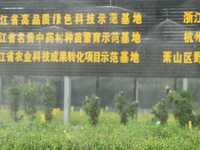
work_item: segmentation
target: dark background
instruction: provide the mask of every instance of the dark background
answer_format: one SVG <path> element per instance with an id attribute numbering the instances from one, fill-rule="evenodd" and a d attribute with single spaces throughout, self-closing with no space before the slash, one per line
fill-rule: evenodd
<path id="1" fill-rule="evenodd" d="M 132 13 L 137 12 L 141 12 L 143 16 L 143 21 L 142 25 L 136 25 L 132 24 L 128 25 L 93 25 L 92 27 L 84 25 L 78 25 L 67 27 L 63 25 L 59 25 L 58 28 L 54 26 L 37 27 L 33 26 L 0 26 L 0 32 L 10 32 L 12 31 L 16 33 L 23 32 L 49 32 L 70 31 L 74 32 L 81 31 L 105 31 L 109 32 L 116 31 L 140 31 L 142 43 L 138 44 L 131 43 L 126 45 L 122 44 L 47 44 L 43 43 L 37 44 L 0 44 L 0 50 L 3 51 L 16 50 L 27 51 L 41 50 L 39 51 L 47 50 L 51 51 L 58 50 L 74 50 L 75 52 L 81 50 L 83 51 L 93 49 L 97 51 L 121 51 L 125 50 L 130 51 L 138 51 L 140 55 L 140 64 L 135 64 L 131 63 L 127 64 L 94 64 L 86 63 L 82 64 L 76 63 L 33 63 L 29 64 L 25 63 L 0 63 L 0 74 L 5 75 L 9 74 L 16 75 L 52 75 L 63 76 L 67 75 L 74 76 L 102 76 L 145 77 L 200 77 L 199 64 L 162 64 L 162 57 L 163 51 L 169 50 L 173 52 L 178 52 L 200 50 L 200 43 L 185 44 L 183 39 L 184 31 L 199 31 L 200 24 L 191 24 L 187 25 L 183 23 L 183 15 L 184 11 L 191 11 L 198 12 L 200 9 L 200 0 L 133 0 L 84 0 L 80 1 L 76 0 L 60 0 L 56 1 L 50 0 L 31 1 L 19 0 L 14 2 L 11 0 L 0 0 L 0 14 L 18 14 L 18 15 L 26 13 L 31 14 L 40 13 L 38 14 L 49 13 L 59 13 L 63 14 L 68 13 L 86 13 L 90 12 L 97 13 L 104 13 L 108 14 L 111 12 L 128 12 Z"/>

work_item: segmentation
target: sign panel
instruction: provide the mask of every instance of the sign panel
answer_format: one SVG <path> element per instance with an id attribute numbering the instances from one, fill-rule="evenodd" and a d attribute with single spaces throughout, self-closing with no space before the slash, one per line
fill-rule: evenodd
<path id="1" fill-rule="evenodd" d="M 189 1 L 171 0 L 165 1 L 157 0 L 139 1 L 141 0 L 131 1 L 104 0 L 102 1 L 83 1 L 47 2 L 43 1 L 39 2 L 25 3 L 1 2 L 0 13 L 0 74 L 29 75 L 94 76 L 124 76 L 147 77 L 199 77 L 200 53 L 200 33 L 199 29 L 200 23 L 200 5 L 198 0 Z"/>

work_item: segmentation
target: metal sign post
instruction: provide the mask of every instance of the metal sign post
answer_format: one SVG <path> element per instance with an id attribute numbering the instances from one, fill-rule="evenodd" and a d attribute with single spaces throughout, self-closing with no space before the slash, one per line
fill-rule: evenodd
<path id="1" fill-rule="evenodd" d="M 183 90 L 187 90 L 188 88 L 188 78 L 183 78 Z"/>
<path id="2" fill-rule="evenodd" d="M 65 76 L 64 79 L 64 124 L 69 124 L 70 122 L 70 115 L 71 99 L 71 78 L 69 76 Z"/>

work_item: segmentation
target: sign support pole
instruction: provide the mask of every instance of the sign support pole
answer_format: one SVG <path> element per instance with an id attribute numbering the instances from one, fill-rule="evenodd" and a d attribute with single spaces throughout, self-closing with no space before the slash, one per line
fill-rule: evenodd
<path id="1" fill-rule="evenodd" d="M 138 79 L 136 77 L 136 99 L 134 100 L 139 100 L 139 94 L 138 83 Z"/>
<path id="2" fill-rule="evenodd" d="M 1 107 L 2 103 L 2 76 L 0 76 L 0 115 L 1 113 L 1 109 L 2 105 Z"/>
<path id="3" fill-rule="evenodd" d="M 187 90 L 188 88 L 188 78 L 183 78 L 183 90 Z"/>
<path id="4" fill-rule="evenodd" d="M 138 81 L 137 77 L 135 77 L 134 82 L 134 101 L 137 100 L 138 100 Z"/>
<path id="5" fill-rule="evenodd" d="M 70 115 L 71 99 L 71 78 L 69 76 L 65 76 L 64 79 L 64 124 L 66 125 L 70 123 Z"/>
<path id="6" fill-rule="evenodd" d="M 138 79 L 136 76 L 134 79 L 134 100 L 132 101 L 138 101 L 139 94 L 138 83 Z M 136 120 L 138 117 L 138 113 L 136 109 Z"/>

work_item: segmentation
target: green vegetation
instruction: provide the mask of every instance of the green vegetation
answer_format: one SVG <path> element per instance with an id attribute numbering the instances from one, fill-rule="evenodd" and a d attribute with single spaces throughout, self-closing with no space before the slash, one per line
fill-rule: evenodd
<path id="1" fill-rule="evenodd" d="M 120 117 L 115 113 L 105 113 L 99 117 L 99 122 L 97 126 L 93 126 L 87 123 L 88 116 L 85 114 L 81 117 L 78 112 L 72 112 L 71 117 L 71 125 L 66 126 L 62 124 L 62 111 L 56 116 L 53 119 L 51 124 L 46 124 L 42 122 L 38 119 L 41 112 L 38 112 L 36 120 L 31 121 L 25 118 L 21 120 L 16 123 L 8 119 L 8 111 L 1 110 L 0 121 L 0 149 L 4 150 L 11 149 L 22 150 L 26 149 L 31 150 L 41 150 L 45 149 L 58 150 L 65 150 L 69 149 L 80 150 L 78 149 L 86 150 L 91 149 L 104 150 L 108 149 L 125 150 L 131 150 L 135 149 L 144 150 L 154 149 L 171 150 L 200 149 L 200 131 L 196 129 L 190 130 L 186 128 L 179 128 L 178 123 L 174 120 L 172 116 L 169 116 L 168 126 L 158 126 L 151 123 L 152 115 L 138 115 L 138 121 L 129 121 L 125 127 L 119 123 Z"/>
<path id="2" fill-rule="evenodd" d="M 116 106 L 118 110 L 118 112 L 120 116 L 120 121 L 122 124 L 126 124 L 128 122 L 128 118 L 129 116 L 133 119 L 134 117 L 137 113 L 137 109 L 139 102 L 140 101 L 131 102 L 131 101 L 126 99 L 123 91 L 119 92 L 118 94 L 116 94 L 115 98 L 116 102 Z"/>
<path id="3" fill-rule="evenodd" d="M 52 113 L 54 105 L 55 105 L 55 97 L 56 91 L 54 86 L 52 85 L 51 84 L 49 79 L 47 79 L 46 82 L 45 86 L 44 84 L 42 88 L 43 96 L 43 104 L 45 116 L 46 122 L 49 122 L 50 123 L 53 117 Z"/>
<path id="4" fill-rule="evenodd" d="M 100 114 L 100 101 L 99 97 L 98 97 L 94 95 L 90 98 L 87 97 L 85 101 L 84 100 L 84 104 L 83 107 L 87 115 L 90 117 L 89 122 L 93 125 L 97 125 L 98 121 L 98 118 Z"/>
<path id="5" fill-rule="evenodd" d="M 29 119 L 34 119 L 35 117 L 36 112 L 37 98 L 37 90 L 35 86 L 30 79 L 29 81 L 28 79 L 28 84 L 23 86 L 23 90 L 22 90 L 24 101 L 23 101 L 25 113 L 31 118 Z"/>
<path id="6" fill-rule="evenodd" d="M 128 109 L 127 100 L 125 99 L 124 92 L 123 91 L 119 92 L 115 97 L 116 101 L 116 106 L 118 110 L 120 117 L 120 121 L 122 124 L 126 124 L 128 121 Z"/>
<path id="7" fill-rule="evenodd" d="M 178 119 L 180 126 L 185 126 L 193 117 L 194 116 L 192 112 L 194 109 L 194 102 L 191 95 L 189 91 L 182 91 L 178 92 L 170 90 L 168 91 L 167 89 L 167 95 L 168 93 L 169 100 L 172 104 L 173 106 L 173 110 L 174 116 L 177 120 Z"/>
<path id="8" fill-rule="evenodd" d="M 167 104 L 165 99 L 162 99 L 152 107 L 151 111 L 152 115 L 153 113 L 154 115 L 153 121 L 157 122 L 159 121 L 162 125 L 166 125 L 167 123 L 168 115 Z"/>
<path id="9" fill-rule="evenodd" d="M 19 108 L 20 98 L 21 93 L 20 90 L 19 85 L 18 87 L 17 82 L 14 78 L 12 81 L 12 85 L 8 88 L 7 93 L 6 92 L 8 99 L 8 103 L 9 105 L 11 118 L 15 121 L 18 121 L 18 118 L 17 113 Z"/>
<path id="10" fill-rule="evenodd" d="M 137 113 L 137 108 L 139 104 L 139 101 L 137 100 L 132 102 L 129 101 L 128 113 L 132 120 L 133 120 L 135 116 L 136 119 L 137 115 L 136 117 Z"/>
<path id="11" fill-rule="evenodd" d="M 137 112 L 138 101 L 131 101 L 125 98 L 124 92 L 121 92 L 116 95 L 116 106 L 119 112 L 119 116 L 117 113 L 105 112 L 100 111 L 100 98 L 95 96 L 86 99 L 83 106 L 85 112 L 81 113 L 72 111 L 71 116 L 71 121 L 70 125 L 63 125 L 63 112 L 51 113 L 55 105 L 55 87 L 47 80 L 41 91 L 43 95 L 42 100 L 43 107 L 42 111 L 36 111 L 36 107 L 35 103 L 37 98 L 35 87 L 31 88 L 28 85 L 23 87 L 22 95 L 20 89 L 14 81 L 12 86 L 7 91 L 12 116 L 10 120 L 8 110 L 1 110 L 0 115 L 0 149 L 15 149 L 19 150 L 24 149 L 36 149 L 34 150 L 52 149 L 59 150 L 64 149 L 77 150 L 81 149 L 85 150 L 92 149 L 102 150 L 107 149 L 126 150 L 139 149 L 143 150 L 156 149 L 200 149 L 200 138 L 199 140 L 200 133 L 199 129 L 200 125 L 200 115 L 193 114 L 194 104 L 192 97 L 188 91 L 177 92 L 167 89 L 167 92 L 169 99 L 173 107 L 173 114 L 175 119 L 173 119 L 172 115 L 168 115 L 167 104 L 162 100 L 153 107 L 152 110 L 154 117 L 163 124 L 169 123 L 165 126 L 161 126 L 152 122 L 153 115 L 143 115 L 139 114 L 136 120 L 133 119 Z M 25 100 L 25 112 L 19 109 L 19 105 L 21 98 L 21 94 Z M 193 125 L 193 129 L 187 127 L 190 120 Z M 45 124 L 41 118 L 45 113 L 46 122 Z M 25 117 L 20 119 L 18 119 L 17 114 Z M 34 117 L 35 119 L 30 120 L 30 116 Z M 120 122 L 127 125 L 125 126 L 121 125 Z M 180 124 L 182 128 L 179 127 Z"/>

